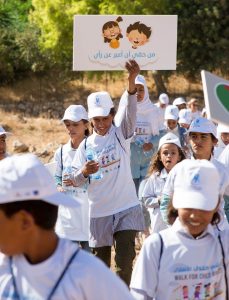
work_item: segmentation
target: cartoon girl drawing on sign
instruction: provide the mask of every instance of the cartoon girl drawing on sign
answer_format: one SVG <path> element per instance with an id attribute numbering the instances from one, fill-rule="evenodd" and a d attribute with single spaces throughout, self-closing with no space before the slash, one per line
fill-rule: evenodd
<path id="1" fill-rule="evenodd" d="M 103 25 L 102 32 L 104 39 L 104 43 L 106 43 L 108 42 L 111 48 L 118 48 L 120 44 L 119 39 L 124 37 L 123 36 L 121 33 L 121 30 L 118 23 L 122 21 L 123 21 L 122 17 L 119 17 L 115 20 L 117 21 L 111 21 L 107 22 Z"/>
<path id="2" fill-rule="evenodd" d="M 145 24 L 138 22 L 133 23 L 135 24 L 131 24 L 127 27 L 126 34 L 126 35 L 131 44 L 133 49 L 137 49 L 140 46 L 142 46 L 148 42 L 151 35 L 151 27 L 147 27 Z"/>

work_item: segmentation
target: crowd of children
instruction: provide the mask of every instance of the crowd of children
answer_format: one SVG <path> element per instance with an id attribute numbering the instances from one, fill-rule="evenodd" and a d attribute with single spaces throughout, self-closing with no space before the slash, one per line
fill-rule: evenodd
<path id="1" fill-rule="evenodd" d="M 62 121 L 70 140 L 57 149 L 54 156 L 55 168 L 54 177 L 34 154 L 7 155 L 6 140 L 10 133 L 0 128 L 0 300 L 15 299 L 39 300 L 54 299 L 102 299 L 172 300 L 193 299 L 229 299 L 229 160 L 229 127 L 222 124 L 215 124 L 201 114 L 199 101 L 193 97 L 188 103 L 183 97 L 178 97 L 171 103 L 167 94 L 161 94 L 157 104 L 151 103 L 145 77 L 139 74 L 140 69 L 135 60 L 129 60 L 125 66 L 128 73 L 127 90 L 123 93 L 116 113 L 113 101 L 108 92 L 93 92 L 87 98 L 87 110 L 81 105 L 71 105 L 65 110 Z M 149 233 L 135 262 L 135 239 L 137 234 L 144 231 Z M 112 246 L 114 250 L 115 274 L 110 271 Z"/>

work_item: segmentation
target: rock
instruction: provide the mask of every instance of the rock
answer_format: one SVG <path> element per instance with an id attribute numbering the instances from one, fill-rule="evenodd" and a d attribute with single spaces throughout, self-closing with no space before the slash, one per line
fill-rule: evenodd
<path id="1" fill-rule="evenodd" d="M 20 141 L 18 140 L 17 140 L 13 142 L 13 151 L 18 153 L 27 152 L 29 149 L 29 147 Z"/>

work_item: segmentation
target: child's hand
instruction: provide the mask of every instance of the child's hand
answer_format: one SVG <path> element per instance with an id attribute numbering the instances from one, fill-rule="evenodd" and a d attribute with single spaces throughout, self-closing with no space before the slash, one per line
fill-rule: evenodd
<path id="1" fill-rule="evenodd" d="M 128 82 L 128 92 L 133 95 L 136 89 L 135 84 L 135 79 L 138 74 L 139 74 L 140 70 L 138 63 L 134 60 L 128 60 L 130 61 L 126 62 L 125 67 L 129 73 Z"/>
<path id="2" fill-rule="evenodd" d="M 57 188 L 58 191 L 61 192 L 65 192 L 64 188 L 62 186 L 58 185 Z"/>
<path id="3" fill-rule="evenodd" d="M 81 170 L 83 175 L 84 175 L 85 178 L 89 176 L 91 174 L 92 174 L 96 173 L 99 169 L 99 163 L 93 160 L 91 161 L 87 161 L 84 166 L 82 170 Z"/>
<path id="4" fill-rule="evenodd" d="M 144 152 L 145 150 L 147 152 L 152 150 L 153 148 L 153 144 L 151 143 L 144 143 L 142 147 Z"/>

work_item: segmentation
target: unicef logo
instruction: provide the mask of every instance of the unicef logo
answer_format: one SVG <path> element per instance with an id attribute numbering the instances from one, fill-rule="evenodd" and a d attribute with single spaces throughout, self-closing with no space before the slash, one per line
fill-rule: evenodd
<path id="1" fill-rule="evenodd" d="M 100 100 L 99 96 L 96 96 L 95 103 L 98 107 L 99 106 L 102 104 L 100 104 Z"/>
<path id="2" fill-rule="evenodd" d="M 198 173 L 194 174 L 194 175 L 191 180 L 191 185 L 195 188 L 199 190 L 201 189 L 200 175 L 201 174 Z"/>

